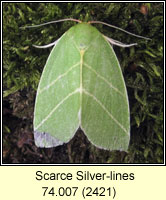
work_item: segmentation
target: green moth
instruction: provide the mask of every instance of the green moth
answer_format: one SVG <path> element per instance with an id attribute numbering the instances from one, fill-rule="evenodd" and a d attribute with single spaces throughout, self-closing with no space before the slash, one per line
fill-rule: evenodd
<path id="1" fill-rule="evenodd" d="M 124 45 L 103 35 L 94 27 L 89 24 L 91 23 L 80 23 L 70 28 L 67 32 L 65 32 L 59 40 L 46 47 L 54 45 L 44 68 L 39 84 L 36 97 L 34 116 L 34 132 L 35 144 L 39 147 L 45 147 L 45 148 L 58 146 L 63 144 L 69 142 L 79 128 L 81 128 L 91 143 L 100 148 L 111 150 L 122 150 L 127 151 L 130 138 L 130 117 L 128 97 L 121 69 L 117 58 L 112 47 L 109 42 L 115 43 L 122 47 Z"/>

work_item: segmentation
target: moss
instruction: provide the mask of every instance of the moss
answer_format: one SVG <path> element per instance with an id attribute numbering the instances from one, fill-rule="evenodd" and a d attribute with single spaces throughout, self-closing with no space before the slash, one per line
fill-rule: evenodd
<path id="1" fill-rule="evenodd" d="M 59 163 L 71 162 L 78 163 L 163 163 L 163 3 L 60 3 L 6 3 L 3 3 L 3 95 L 3 107 L 4 111 L 3 115 L 4 135 L 3 141 L 4 151 L 3 163 L 42 163 L 46 162 Z M 49 25 L 44 27 L 21 30 L 19 27 L 27 25 L 33 25 L 64 18 L 70 18 L 70 17 L 85 21 L 94 20 L 98 20 L 118 26 L 126 30 L 153 39 L 150 41 L 143 40 L 131 36 L 124 33 L 99 24 L 94 25 L 103 33 L 108 36 L 125 43 L 129 43 L 138 42 L 137 46 L 125 49 L 117 47 L 114 48 L 121 65 L 125 79 L 127 87 L 130 104 L 131 116 L 131 140 L 128 153 L 116 151 L 111 152 L 98 149 L 89 143 L 87 139 L 82 132 L 78 132 L 71 142 L 67 145 L 50 149 L 39 149 L 34 145 L 33 138 L 32 122 L 33 118 L 33 111 L 35 95 L 40 76 L 51 49 L 38 50 L 32 47 L 32 44 L 44 45 L 50 43 L 58 38 L 76 22 L 68 22 L 70 21 Z"/>

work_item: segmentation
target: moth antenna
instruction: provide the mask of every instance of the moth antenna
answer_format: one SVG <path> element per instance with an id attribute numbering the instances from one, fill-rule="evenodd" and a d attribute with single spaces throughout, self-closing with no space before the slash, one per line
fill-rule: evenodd
<path id="1" fill-rule="evenodd" d="M 95 23 L 101 24 L 111 27 L 115 29 L 117 29 L 130 35 L 140 38 L 148 40 L 152 40 L 152 39 L 138 35 L 134 34 L 123 29 L 118 27 L 104 22 L 98 21 L 89 21 L 90 24 Z"/>
<path id="2" fill-rule="evenodd" d="M 20 27 L 20 29 L 31 28 L 39 27 L 44 26 L 50 24 L 57 23 L 65 21 L 74 21 L 80 23 L 81 23 L 81 21 L 76 19 L 70 18 L 65 18 L 67 19 L 62 19 L 48 22 L 36 25 L 28 26 Z"/>

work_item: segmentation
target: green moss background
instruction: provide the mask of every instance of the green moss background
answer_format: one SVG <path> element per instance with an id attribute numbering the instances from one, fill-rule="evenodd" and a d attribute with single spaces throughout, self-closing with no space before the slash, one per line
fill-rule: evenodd
<path id="1" fill-rule="evenodd" d="M 163 3 L 3 3 L 3 163 L 163 163 Z M 57 39 L 75 23 L 70 21 L 50 25 L 38 28 L 24 29 L 20 29 L 21 26 L 34 25 L 64 18 L 73 18 L 85 21 L 96 20 L 101 21 L 115 25 L 133 33 L 148 37 L 152 39 L 151 41 L 136 38 L 114 29 L 98 24 L 94 24 L 98 29 L 107 36 L 125 43 L 138 43 L 138 45 L 130 48 L 126 48 L 114 47 L 117 56 L 121 65 L 125 80 L 128 92 L 131 114 L 131 139 L 128 152 L 112 151 L 101 150 L 90 144 L 83 132 L 79 130 L 73 139 L 67 144 L 55 148 L 47 149 L 37 148 L 34 143 L 33 134 L 33 111 L 36 92 L 40 77 L 44 66 L 51 49 L 35 49 L 32 44 L 42 45 L 50 43 Z"/>

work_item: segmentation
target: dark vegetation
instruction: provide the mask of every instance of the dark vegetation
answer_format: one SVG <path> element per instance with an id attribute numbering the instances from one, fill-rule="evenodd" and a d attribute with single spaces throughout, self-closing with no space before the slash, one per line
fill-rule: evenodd
<path id="1" fill-rule="evenodd" d="M 163 57 L 163 3 L 3 3 L 3 163 L 163 163 Z M 130 43 L 137 42 L 139 45 L 129 48 L 114 47 L 117 56 L 121 65 L 127 87 L 130 105 L 131 115 L 131 139 L 128 152 L 113 151 L 111 152 L 99 149 L 89 143 L 82 131 L 78 131 L 74 138 L 67 144 L 54 148 L 47 149 L 37 148 L 34 143 L 33 134 L 33 111 L 36 92 L 40 77 L 44 66 L 51 49 L 34 49 L 31 44 L 45 45 L 57 39 L 76 22 L 64 22 L 41 27 L 21 30 L 19 27 L 29 25 L 34 25 L 54 20 L 66 18 L 71 18 L 69 17 L 85 21 L 98 20 L 112 24 L 139 35 L 151 38 L 151 42 L 143 39 L 136 38 L 114 29 L 101 25 L 94 24 L 101 32 L 108 36 L 125 43 Z"/>

